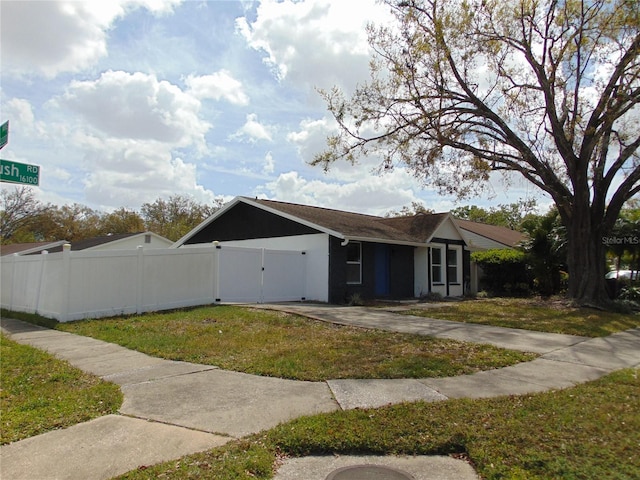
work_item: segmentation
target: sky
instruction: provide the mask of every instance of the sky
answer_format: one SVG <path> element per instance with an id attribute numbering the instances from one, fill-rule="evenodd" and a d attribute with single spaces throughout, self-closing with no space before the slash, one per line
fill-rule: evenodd
<path id="1" fill-rule="evenodd" d="M 122 207 L 138 211 L 141 205 L 174 195 L 188 196 L 199 203 L 211 203 L 241 195 L 381 215 L 416 202 L 440 213 L 465 204 L 491 208 L 540 195 L 535 188 L 521 181 L 506 188 L 499 179 L 491 181 L 494 194 L 461 202 L 426 188 L 402 167 L 382 175 L 375 173 L 376 159 L 364 158 L 355 166 L 336 162 L 328 172 L 308 164 L 326 145 L 326 139 L 337 127 L 318 90 L 339 87 L 347 93 L 368 80 L 370 54 L 365 28 L 368 23 L 379 25 L 391 18 L 387 7 L 372 0 L 243 1 L 239 0 L 116 0 L 56 1 L 1 0 L 0 5 L 0 122 L 9 121 L 9 143 L 0 152 L 1 158 L 40 166 L 40 186 L 34 187 L 39 201 L 60 205 L 78 203 L 107 213 Z M 550 202 L 539 197 L 540 207 Z"/>

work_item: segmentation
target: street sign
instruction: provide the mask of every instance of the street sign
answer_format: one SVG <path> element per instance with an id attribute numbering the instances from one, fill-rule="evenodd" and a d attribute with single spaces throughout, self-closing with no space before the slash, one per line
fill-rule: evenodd
<path id="1" fill-rule="evenodd" d="M 40 167 L 35 165 L 26 164 L 13 161 L 0 159 L 0 181 L 4 182 L 17 183 L 36 186 L 39 185 L 39 179 Z"/>
<path id="2" fill-rule="evenodd" d="M 9 122 L 8 120 L 0 126 L 0 149 L 4 147 L 8 142 Z"/>

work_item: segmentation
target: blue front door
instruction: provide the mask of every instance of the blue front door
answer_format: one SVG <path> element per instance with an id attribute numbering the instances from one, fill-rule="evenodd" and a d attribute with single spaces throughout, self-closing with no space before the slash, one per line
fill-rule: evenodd
<path id="1" fill-rule="evenodd" d="M 389 296 L 389 249 L 388 245 L 382 244 L 376 244 L 375 253 L 375 296 Z"/>

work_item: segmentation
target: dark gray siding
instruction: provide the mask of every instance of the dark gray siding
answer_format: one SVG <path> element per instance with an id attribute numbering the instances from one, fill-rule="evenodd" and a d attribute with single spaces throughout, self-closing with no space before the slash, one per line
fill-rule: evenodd
<path id="1" fill-rule="evenodd" d="M 186 244 L 210 243 L 214 241 L 226 241 L 290 236 L 319 233 L 314 229 L 301 224 L 243 203 L 239 203 L 233 207 L 193 236 Z"/>
<path id="2" fill-rule="evenodd" d="M 341 246 L 341 240 L 331 236 L 330 241 L 329 266 L 329 302 L 337 304 L 348 303 L 354 294 L 358 294 L 364 300 L 370 300 L 376 298 L 375 289 L 376 274 L 375 267 L 375 259 L 376 243 L 362 242 L 362 281 L 361 285 L 346 284 L 347 270 L 346 247 Z M 389 245 L 389 257 L 388 274 L 389 290 L 388 299 L 399 299 L 412 298 L 414 294 L 414 248 L 409 246 Z"/>

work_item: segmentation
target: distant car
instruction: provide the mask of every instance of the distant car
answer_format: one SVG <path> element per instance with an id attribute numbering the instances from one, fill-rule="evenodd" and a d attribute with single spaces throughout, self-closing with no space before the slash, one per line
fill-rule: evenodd
<path id="1" fill-rule="evenodd" d="M 624 270 L 619 270 L 617 271 L 612 271 L 608 272 L 605 276 L 606 279 L 611 279 L 632 280 L 636 280 L 640 279 L 640 271 Z"/>

